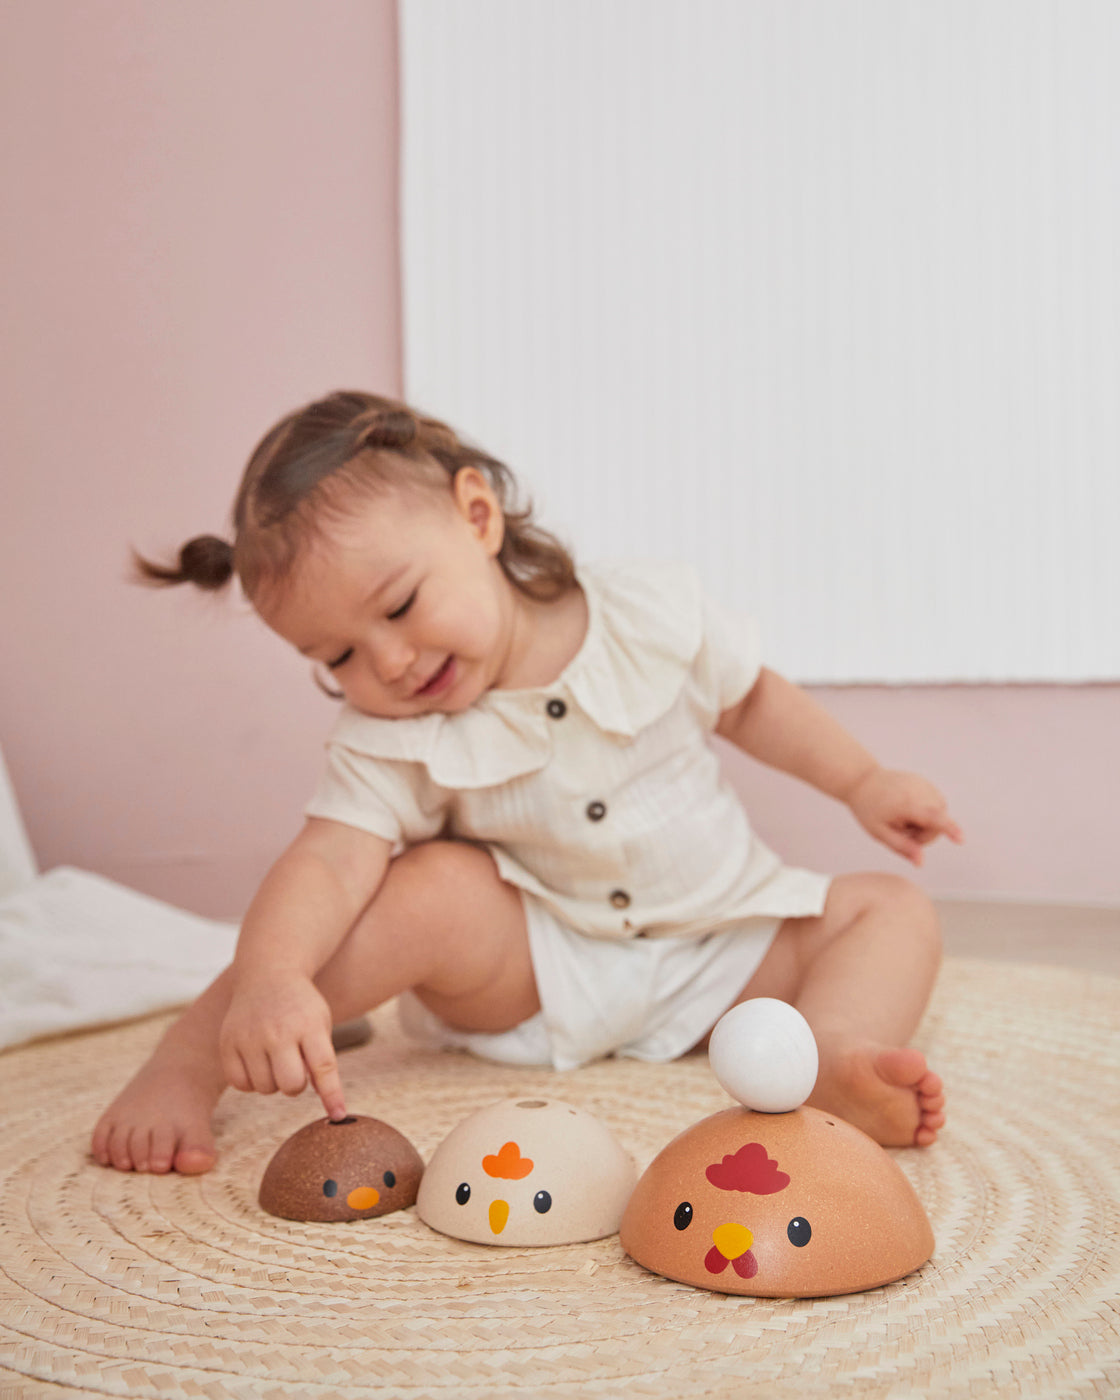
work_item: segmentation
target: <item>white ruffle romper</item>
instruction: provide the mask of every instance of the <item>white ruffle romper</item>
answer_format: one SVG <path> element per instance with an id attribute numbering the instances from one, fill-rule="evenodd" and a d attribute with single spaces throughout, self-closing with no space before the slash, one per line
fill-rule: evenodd
<path id="1" fill-rule="evenodd" d="M 784 917 L 820 914 L 830 881 L 823 875 L 785 865 L 755 836 L 708 740 L 722 713 L 746 695 L 761 668 L 754 624 L 728 616 L 705 600 L 694 572 L 683 565 L 627 564 L 579 571 L 589 610 L 588 630 L 580 650 L 553 684 L 529 690 L 489 690 L 468 712 L 384 721 L 344 708 L 328 740 L 328 766 L 307 812 L 376 834 L 400 849 L 437 837 L 471 840 L 488 848 L 503 879 L 521 890 L 542 1010 L 522 1025 L 498 1035 L 456 1031 L 444 1025 L 411 996 L 402 997 L 402 1018 L 413 1035 L 506 1062 L 570 1068 L 611 1053 L 658 1061 L 676 1058 L 701 1039 L 747 984 Z"/>

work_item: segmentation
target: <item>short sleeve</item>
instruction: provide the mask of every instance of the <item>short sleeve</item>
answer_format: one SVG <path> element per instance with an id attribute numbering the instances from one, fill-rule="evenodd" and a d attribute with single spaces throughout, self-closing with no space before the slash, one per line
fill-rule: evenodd
<path id="1" fill-rule="evenodd" d="M 328 761 L 317 788 L 304 813 L 309 816 L 325 818 L 369 832 L 396 845 L 408 846 L 437 836 L 445 823 L 450 794 L 431 781 L 422 763 L 384 759 L 357 752 L 339 743 L 328 744 Z"/>
<path id="2" fill-rule="evenodd" d="M 761 669 L 761 641 L 757 623 L 753 618 L 730 611 L 705 598 L 702 607 L 702 641 L 689 672 L 688 689 L 693 702 L 710 728 L 714 728 L 721 714 L 739 702 L 753 688 Z"/>

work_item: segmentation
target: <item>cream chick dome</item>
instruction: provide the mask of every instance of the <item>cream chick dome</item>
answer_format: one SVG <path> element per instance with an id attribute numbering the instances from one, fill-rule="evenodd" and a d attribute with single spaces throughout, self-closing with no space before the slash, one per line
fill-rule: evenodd
<path id="1" fill-rule="evenodd" d="M 610 1131 L 594 1116 L 565 1102 L 528 1096 L 501 1101 L 471 1115 L 452 1130 L 435 1151 L 421 1182 L 416 1213 L 430 1227 L 449 1236 L 476 1243 L 512 1246 L 567 1244 L 589 1241 L 616 1233 L 637 1176 L 635 1165 Z"/>

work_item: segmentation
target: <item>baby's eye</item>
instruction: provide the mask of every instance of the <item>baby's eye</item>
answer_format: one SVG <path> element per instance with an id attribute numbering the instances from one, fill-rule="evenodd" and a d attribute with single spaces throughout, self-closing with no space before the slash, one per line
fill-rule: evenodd
<path id="1" fill-rule="evenodd" d="M 353 648 L 348 648 L 333 660 L 327 662 L 328 669 L 333 670 L 337 669 L 347 662 L 353 655 Z"/>
<path id="2" fill-rule="evenodd" d="M 414 590 L 399 608 L 387 615 L 389 620 L 395 620 L 404 616 L 409 610 L 413 604 L 416 598 L 418 590 Z"/>

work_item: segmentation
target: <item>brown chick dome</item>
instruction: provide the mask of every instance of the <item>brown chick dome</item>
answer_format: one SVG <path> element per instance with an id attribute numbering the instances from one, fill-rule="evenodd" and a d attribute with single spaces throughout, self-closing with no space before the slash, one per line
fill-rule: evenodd
<path id="1" fill-rule="evenodd" d="M 424 1167 L 420 1154 L 400 1132 L 378 1118 L 350 1116 L 337 1122 L 324 1118 L 306 1125 L 286 1140 L 276 1152 L 265 1171 L 259 1191 L 259 1203 L 265 1211 L 280 1218 L 303 1221 L 345 1221 L 377 1217 L 414 1204 Z"/>

